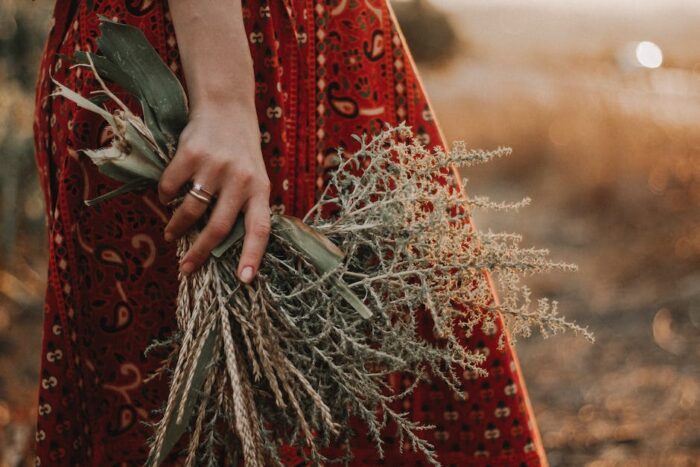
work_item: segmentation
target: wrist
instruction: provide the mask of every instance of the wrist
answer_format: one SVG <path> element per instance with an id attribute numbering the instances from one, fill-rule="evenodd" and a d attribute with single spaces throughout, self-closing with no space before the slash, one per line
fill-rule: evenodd
<path id="1" fill-rule="evenodd" d="M 224 113 L 230 112 L 233 109 L 255 109 L 255 85 L 253 79 L 246 83 L 238 79 L 234 82 L 225 78 L 221 78 L 215 83 L 198 83 L 194 86 L 188 87 L 188 91 L 190 104 L 190 113 L 201 113 L 205 112 Z"/>
<path id="2" fill-rule="evenodd" d="M 248 122 L 253 123 L 256 129 L 258 120 L 256 105 L 253 99 L 235 98 L 225 98 L 227 99 L 209 100 L 198 101 L 190 106 L 189 117 L 190 121 L 196 120 L 208 125 L 218 125 L 222 122 L 226 122 L 235 124 L 243 129 L 248 127 Z"/>

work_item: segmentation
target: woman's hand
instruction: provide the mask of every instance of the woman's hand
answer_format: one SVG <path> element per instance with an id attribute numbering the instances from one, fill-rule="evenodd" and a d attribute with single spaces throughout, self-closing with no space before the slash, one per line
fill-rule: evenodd
<path id="1" fill-rule="evenodd" d="M 212 212 L 205 227 L 190 249 L 181 260 L 180 270 L 185 274 L 189 274 L 203 264 L 212 249 L 222 242 L 230 231 L 239 213 L 245 213 L 245 236 L 237 275 L 242 281 L 249 282 L 257 271 L 268 241 L 270 226 L 270 213 L 269 202 L 270 186 L 261 151 L 258 124 L 255 109 L 248 109 L 236 104 L 208 106 L 191 115 L 190 120 L 180 137 L 177 153 L 164 172 L 159 183 L 159 196 L 162 203 L 167 203 L 176 197 L 186 183 L 191 180 L 201 184 L 204 188 L 217 196 Z M 165 239 L 169 241 L 179 238 L 206 212 L 207 204 L 188 194 L 165 228 Z"/>
<path id="2" fill-rule="evenodd" d="M 240 212 L 245 213 L 245 235 L 237 273 L 240 280 L 249 283 L 257 272 L 267 244 L 270 229 L 269 182 L 261 151 L 261 142 L 255 103 L 254 69 L 240 1 L 224 2 L 217 0 L 169 0 L 170 11 L 177 37 L 178 48 L 186 80 L 191 109 L 188 124 L 180 136 L 177 152 L 159 181 L 159 195 L 161 202 L 166 203 L 176 197 L 187 182 L 196 182 L 218 197 L 206 225 L 191 248 L 181 259 L 180 269 L 183 274 L 189 274 L 203 264 L 212 249 L 226 237 Z M 181 237 L 206 211 L 208 205 L 188 193 L 165 228 L 166 241 Z"/>

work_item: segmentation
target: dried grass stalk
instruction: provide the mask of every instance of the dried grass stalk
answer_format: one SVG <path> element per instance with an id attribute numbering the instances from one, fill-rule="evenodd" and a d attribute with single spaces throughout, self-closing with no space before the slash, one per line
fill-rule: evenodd
<path id="1" fill-rule="evenodd" d="M 393 372 L 405 372 L 417 382 L 430 378 L 443 378 L 456 393 L 461 391 L 456 369 L 468 369 L 483 375 L 482 355 L 466 345 L 459 333 L 471 334 L 476 327 L 492 328 L 498 312 L 503 315 L 513 335 L 529 335 L 534 326 L 547 335 L 569 328 L 591 338 L 588 331 L 558 316 L 555 302 L 540 300 L 533 310 L 528 289 L 517 281 L 523 275 L 555 269 L 574 270 L 574 265 L 547 260 L 547 251 L 519 247 L 520 236 L 478 232 L 469 221 L 470 208 L 518 209 L 528 201 L 509 204 L 462 197 L 454 185 L 452 166 L 466 167 L 508 154 L 506 148 L 490 152 L 469 150 L 458 141 L 450 152 L 422 147 L 404 123 L 372 136 L 357 137 L 361 148 L 353 154 L 339 153 L 339 165 L 318 203 L 307 215 L 304 221 L 345 253 L 335 267 L 321 274 L 314 260 L 281 230 L 289 225 L 274 215 L 272 236 L 257 279 L 250 286 L 237 283 L 235 272 L 241 243 L 237 242 L 219 258 L 211 258 L 202 269 L 181 281 L 181 299 L 178 314 L 186 334 L 174 337 L 178 363 L 171 380 L 171 391 L 177 392 L 198 353 L 192 342 L 201 342 L 201 311 L 219 316 L 217 331 L 224 350 L 208 370 L 229 381 L 229 387 L 216 386 L 232 395 L 233 405 L 214 408 L 217 418 L 235 420 L 236 448 L 249 466 L 270 465 L 281 443 L 303 446 L 310 462 L 325 462 L 320 446 L 353 441 L 347 428 L 350 415 L 359 416 L 366 423 L 378 450 L 382 451 L 381 431 L 390 421 L 395 423 L 402 437 L 436 465 L 440 465 L 431 445 L 419 435 L 426 428 L 391 409 L 391 401 L 409 395 L 413 387 L 400 396 L 389 391 L 385 378 Z M 339 279 L 373 312 L 366 320 L 337 288 Z M 420 338 L 418 317 L 427 312 L 432 318 L 434 339 Z M 499 280 L 501 301 L 495 304 L 483 271 L 492 271 Z M 156 454 L 161 448 L 165 427 L 161 420 L 152 446 Z M 185 252 L 194 238 L 194 233 L 181 241 L 179 251 Z"/>

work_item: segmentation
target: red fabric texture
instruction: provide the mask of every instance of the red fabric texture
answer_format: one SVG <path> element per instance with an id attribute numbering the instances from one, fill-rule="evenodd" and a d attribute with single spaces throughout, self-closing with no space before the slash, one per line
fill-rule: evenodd
<path id="1" fill-rule="evenodd" d="M 45 197 L 50 257 L 46 293 L 36 439 L 36 466 L 142 465 L 147 456 L 146 438 L 152 434 L 141 421 L 154 421 L 168 390 L 165 378 L 144 383 L 144 378 L 158 367 L 165 353 L 142 354 L 152 340 L 169 335 L 176 327 L 177 264 L 175 244 L 163 241 L 163 229 L 172 211 L 158 203 L 156 190 L 127 194 L 95 207 L 86 207 L 83 202 L 120 185 L 105 176 L 78 150 L 102 146 L 110 136 L 101 118 L 61 98 L 53 98 L 51 76 L 86 96 L 98 86 L 91 74 L 80 68 L 72 68 L 66 59 L 77 50 L 96 50 L 99 14 L 141 28 L 169 66 L 183 79 L 175 35 L 165 0 L 58 0 L 37 83 L 35 132 L 36 160 Z M 311 207 L 328 177 L 337 146 L 353 151 L 358 145 L 349 135 L 380 130 L 385 123 L 407 122 L 427 146 L 446 145 L 391 9 L 385 0 L 243 0 L 244 18 L 256 74 L 256 101 L 262 138 L 261 145 L 273 189 L 270 200 L 273 211 L 301 216 Z M 424 383 L 400 405 L 416 419 L 437 426 L 423 434 L 435 447 L 443 465 L 535 466 L 547 464 L 516 358 L 509 342 L 503 350 L 496 349 L 503 322 L 490 335 L 478 331 L 467 342 L 485 354 L 489 377 L 462 376 L 467 399 L 458 401 L 442 382 Z M 392 432 L 386 432 L 385 459 L 379 459 L 372 444 L 360 435 L 353 441 L 354 465 L 428 465 L 420 454 L 401 452 Z M 178 465 L 174 452 L 165 464 Z M 294 453 L 287 449 L 290 465 L 295 464 Z"/>

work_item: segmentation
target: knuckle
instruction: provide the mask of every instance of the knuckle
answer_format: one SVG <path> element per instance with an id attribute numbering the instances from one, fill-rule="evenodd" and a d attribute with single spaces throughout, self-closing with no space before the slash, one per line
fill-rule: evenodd
<path id="1" fill-rule="evenodd" d="M 271 184 L 270 179 L 266 177 L 259 183 L 259 187 L 261 191 L 267 194 L 271 193 Z"/>
<path id="2" fill-rule="evenodd" d="M 190 144 L 186 146 L 179 149 L 177 157 L 181 157 L 184 164 L 188 166 L 196 165 L 198 163 L 205 157 L 206 151 L 202 148 L 198 146 Z"/>
<path id="3" fill-rule="evenodd" d="M 195 207 L 191 205 L 187 204 L 183 204 L 180 208 L 180 216 L 183 220 L 191 222 L 199 218 L 200 214 L 199 210 Z"/>
<path id="4" fill-rule="evenodd" d="M 187 161 L 191 167 L 201 165 L 207 158 L 207 151 L 199 149 L 197 150 L 193 150 L 188 154 Z"/>
<path id="5" fill-rule="evenodd" d="M 174 183 L 170 181 L 169 177 L 163 176 L 160 180 L 158 184 L 158 191 L 163 195 L 168 196 L 172 196 L 176 194 L 176 188 Z"/>
<path id="6" fill-rule="evenodd" d="M 193 246 L 188 254 L 189 258 L 197 264 L 201 264 L 206 260 L 208 256 L 208 252 L 207 252 L 201 247 L 197 246 Z"/>
<path id="7" fill-rule="evenodd" d="M 249 185 L 254 179 L 254 173 L 249 169 L 239 169 L 236 174 L 236 177 L 241 184 L 245 185 Z"/>
<path id="8" fill-rule="evenodd" d="M 207 161 L 206 161 L 208 169 L 212 170 L 215 173 L 221 173 L 225 171 L 229 166 L 231 161 L 225 157 L 217 156 L 213 154 L 207 154 L 206 157 Z"/>
<path id="9" fill-rule="evenodd" d="M 216 240 L 220 239 L 227 235 L 230 229 L 229 223 L 224 221 L 218 220 L 210 220 L 207 225 L 207 229 L 211 236 Z"/>
<path id="10" fill-rule="evenodd" d="M 204 146 L 195 139 L 191 138 L 181 143 L 178 147 L 178 155 L 184 158 L 195 156 L 197 154 L 201 153 L 204 148 Z"/>
<path id="11" fill-rule="evenodd" d="M 256 236 L 263 238 L 266 238 L 270 233 L 270 222 L 258 221 L 253 224 L 251 228 L 251 233 Z"/>

